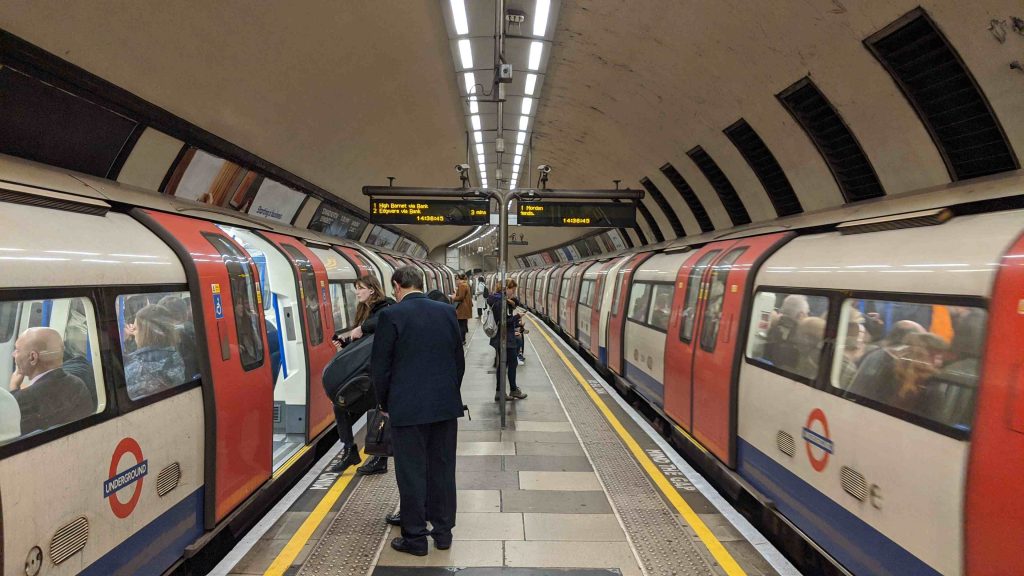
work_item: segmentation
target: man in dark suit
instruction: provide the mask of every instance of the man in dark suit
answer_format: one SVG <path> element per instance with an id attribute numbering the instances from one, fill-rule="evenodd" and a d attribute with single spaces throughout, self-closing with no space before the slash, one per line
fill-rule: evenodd
<path id="1" fill-rule="evenodd" d="M 27 434 L 37 430 L 43 430 L 83 418 L 95 412 L 96 404 L 82 380 L 62 369 L 64 350 L 62 338 L 56 330 L 44 326 L 25 330 L 15 342 L 14 358 L 16 367 L 16 377 L 11 386 L 11 393 L 17 401 L 21 412 L 21 434 Z"/>
<path id="2" fill-rule="evenodd" d="M 400 492 L 402 537 L 393 539 L 391 546 L 396 550 L 420 556 L 427 555 L 427 534 L 431 535 L 438 549 L 450 548 L 456 512 L 455 466 L 456 462 L 457 420 L 463 413 L 460 389 L 465 366 L 460 330 L 453 307 L 428 299 L 423 293 L 422 272 L 411 266 L 402 266 L 395 271 L 391 280 L 399 303 L 383 309 L 379 314 L 371 362 L 371 377 L 382 409 L 389 413 L 397 480 Z M 426 521 L 432 522 L 433 531 L 427 531 Z"/>

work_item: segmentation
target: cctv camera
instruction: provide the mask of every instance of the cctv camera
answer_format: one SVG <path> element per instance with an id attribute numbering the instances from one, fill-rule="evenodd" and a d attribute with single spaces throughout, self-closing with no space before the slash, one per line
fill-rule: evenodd
<path id="1" fill-rule="evenodd" d="M 548 173 L 552 170 L 550 166 L 545 164 L 542 164 L 538 166 L 538 171 L 539 171 L 543 173 Z"/>
<path id="2" fill-rule="evenodd" d="M 458 164 L 453 168 L 458 172 L 465 172 L 469 170 L 470 166 L 467 164 Z"/>

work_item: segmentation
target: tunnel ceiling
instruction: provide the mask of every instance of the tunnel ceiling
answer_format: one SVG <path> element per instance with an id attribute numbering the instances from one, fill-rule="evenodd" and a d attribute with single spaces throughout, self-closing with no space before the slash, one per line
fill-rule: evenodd
<path id="1" fill-rule="evenodd" d="M 1024 59 L 1024 35 L 1013 30 L 1012 17 L 1024 18 L 1024 9 L 1018 1 L 897 2 L 787 1 L 770 2 L 561 2 L 534 128 L 533 164 L 552 164 L 551 185 L 558 188 L 611 187 L 615 178 L 632 187 L 658 191 L 643 201 L 662 236 L 700 233 L 700 219 L 720 230 L 737 221 L 737 205 L 754 222 L 774 219 L 794 198 L 776 204 L 730 135 L 750 145 L 753 132 L 784 175 L 801 210 L 810 211 L 844 203 L 844 195 L 822 154 L 780 97 L 807 77 L 847 128 L 884 193 L 890 195 L 949 182 L 953 177 L 922 118 L 864 41 L 920 5 L 973 76 L 1015 155 L 1024 149 L 1024 73 L 1009 64 Z M 67 2 L 40 1 L 0 3 L 0 27 L 97 75 L 357 205 L 367 206 L 359 188 L 396 176 L 398 185 L 453 186 L 458 182 L 452 166 L 465 158 L 466 121 L 446 26 L 447 1 L 307 2 L 298 3 Z M 580 230 L 526 230 L 532 251 L 579 236 Z M 467 232 L 462 228 L 410 227 L 432 249 Z M 683 181 L 701 208 L 694 210 L 672 182 Z M 990 29 L 992 20 L 1007 22 L 1002 42 Z M 642 216 L 640 228 L 651 242 L 657 236 Z"/>

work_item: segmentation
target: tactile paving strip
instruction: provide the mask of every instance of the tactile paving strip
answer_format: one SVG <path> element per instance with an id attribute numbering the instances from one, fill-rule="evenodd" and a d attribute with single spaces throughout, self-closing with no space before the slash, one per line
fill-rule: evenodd
<path id="1" fill-rule="evenodd" d="M 298 576 L 365 576 L 372 569 L 380 544 L 389 528 L 383 518 L 394 511 L 399 503 L 398 489 L 392 466 L 386 474 L 362 477 L 326 531 L 298 572 Z"/>
<path id="2" fill-rule="evenodd" d="M 627 535 L 647 575 L 654 576 L 720 575 L 724 572 L 710 556 L 702 543 L 695 541 L 678 515 L 670 509 L 599 410 L 549 346 L 533 346 L 548 369 L 557 392 L 625 529 Z"/>

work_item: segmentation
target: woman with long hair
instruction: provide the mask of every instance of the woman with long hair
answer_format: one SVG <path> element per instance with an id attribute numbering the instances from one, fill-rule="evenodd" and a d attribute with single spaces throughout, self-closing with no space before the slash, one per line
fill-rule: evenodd
<path id="1" fill-rule="evenodd" d="M 332 339 L 338 349 L 352 341 L 373 333 L 376 329 L 378 312 L 387 306 L 394 303 L 393 299 L 387 297 L 377 278 L 371 275 L 364 275 L 355 282 L 355 292 L 358 303 L 356 308 L 355 327 L 348 332 L 336 334 Z M 371 389 L 367 394 L 366 401 L 350 410 L 344 409 L 332 403 L 337 424 L 339 439 L 344 445 L 341 455 L 336 465 L 329 471 L 340 472 L 348 466 L 360 463 L 359 449 L 354 440 L 352 424 L 374 401 L 374 393 Z M 356 470 L 358 475 L 365 475 L 383 473 L 387 471 L 387 457 L 374 456 Z"/>
<path id="2" fill-rule="evenodd" d="M 517 282 L 513 279 L 508 279 L 503 291 L 500 283 L 495 286 L 495 290 L 488 299 L 488 304 L 496 321 L 500 323 L 502 299 L 506 300 L 507 339 L 503 344 L 500 340 L 500 331 L 490 339 L 490 344 L 496 351 L 495 366 L 498 367 L 498 356 L 502 345 L 506 346 L 507 372 L 507 379 L 510 390 L 507 398 L 516 399 L 524 399 L 528 396 L 517 385 L 516 379 L 518 338 L 522 336 L 523 327 L 520 315 L 514 313 L 516 308 L 520 306 L 520 302 L 516 296 Z M 496 386 L 495 401 L 499 401 L 500 396 L 500 375 L 496 373 Z"/>

